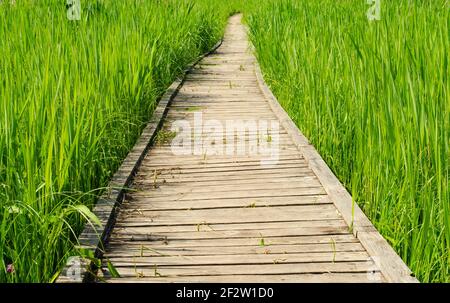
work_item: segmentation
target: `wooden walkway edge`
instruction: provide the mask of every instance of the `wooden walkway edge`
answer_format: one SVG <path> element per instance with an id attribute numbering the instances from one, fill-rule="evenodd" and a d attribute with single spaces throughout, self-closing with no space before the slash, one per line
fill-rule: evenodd
<path id="1" fill-rule="evenodd" d="M 101 281 L 116 282 L 417 282 L 406 265 L 378 232 L 320 156 L 285 112 L 266 84 L 248 41 L 245 27 L 241 23 L 240 14 L 231 17 L 222 43 L 191 66 L 182 80 L 175 81 L 162 98 L 151 121 L 109 185 L 110 190 L 99 201 L 94 209 L 102 224 L 101 229 L 87 225 L 79 240 L 81 246 L 103 260 L 100 271 L 93 262 L 80 259 L 67 265 L 57 282 L 90 282 L 98 275 Z M 232 141 L 217 135 L 217 127 L 209 133 L 199 133 L 206 140 L 201 142 L 202 153 L 174 154 L 172 141 L 178 134 L 172 131 L 173 125 L 181 121 L 193 126 L 199 118 L 224 125 L 229 121 L 279 121 L 279 128 L 270 128 L 262 135 L 257 131 L 258 145 L 277 145 L 277 160 L 264 165 L 262 161 L 267 155 L 256 154 L 246 150 L 245 154 L 207 154 L 207 147 L 214 150 L 219 145 L 238 149 L 240 144 L 249 145 L 250 134 L 242 141 Z M 108 270 L 107 261 L 114 265 L 121 278 Z M 191 143 L 195 141 L 195 136 L 188 138 Z M 205 141 L 214 144 L 206 147 Z"/>

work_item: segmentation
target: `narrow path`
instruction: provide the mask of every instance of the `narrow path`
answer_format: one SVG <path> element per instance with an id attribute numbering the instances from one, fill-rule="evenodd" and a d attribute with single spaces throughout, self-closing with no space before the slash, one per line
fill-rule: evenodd
<path id="1" fill-rule="evenodd" d="M 152 147 L 141 165 L 133 184 L 122 205 L 104 255 L 116 268 L 122 277 L 113 279 L 105 264 L 103 270 L 104 280 L 112 282 L 381 282 L 386 280 L 386 276 L 360 241 L 352 232 L 319 178 L 270 105 L 259 85 L 255 72 L 255 58 L 250 51 L 245 28 L 241 23 L 240 16 L 232 16 L 230 20 L 221 47 L 204 59 L 187 75 L 185 83 L 172 102 L 156 145 Z M 180 140 L 181 128 L 173 132 L 172 126 L 181 122 L 198 129 L 199 112 L 204 123 L 213 125 L 198 136 L 186 137 L 184 143 L 193 142 L 200 137 L 204 139 L 199 152 L 193 143 L 190 149 L 185 146 L 184 155 L 177 155 L 172 146 L 172 139 Z M 249 122 L 249 135 L 241 142 L 235 133 L 234 140 L 221 135 L 220 128 L 226 129 L 227 121 L 233 121 L 235 126 L 241 120 Z M 255 137 L 257 143 L 256 152 L 248 147 Z M 245 153 L 239 153 L 238 148 L 245 146 Z M 253 121 L 258 125 L 258 129 L 251 129 Z M 229 152 L 219 152 L 229 147 Z"/>

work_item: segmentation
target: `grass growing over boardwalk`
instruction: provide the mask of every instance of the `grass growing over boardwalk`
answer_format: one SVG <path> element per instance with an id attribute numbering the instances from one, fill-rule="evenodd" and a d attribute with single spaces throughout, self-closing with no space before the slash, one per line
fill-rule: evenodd
<path id="1" fill-rule="evenodd" d="M 380 21 L 369 22 L 365 15 L 369 6 L 363 1 L 308 0 L 304 1 L 278 0 L 266 2 L 250 9 L 248 19 L 252 40 L 267 81 L 284 107 L 350 191 L 356 201 L 414 272 L 421 281 L 450 281 L 450 219 L 449 172 L 450 108 L 449 61 L 450 25 L 449 2 L 444 0 L 428 1 L 382 1 Z"/>
<path id="2" fill-rule="evenodd" d="M 216 43 L 221 36 L 231 6 L 220 1 L 145 1 L 133 0 L 125 1 L 103 0 L 82 1 L 82 20 L 69 22 L 66 17 L 65 1 L 55 0 L 37 1 L 17 1 L 12 7 L 7 0 L 0 4 L 0 252 L 0 281 L 23 282 L 50 281 L 72 250 L 72 244 L 83 223 L 90 215 L 89 209 L 102 188 L 130 149 L 155 106 L 157 98 L 182 70 L 189 63 Z"/>

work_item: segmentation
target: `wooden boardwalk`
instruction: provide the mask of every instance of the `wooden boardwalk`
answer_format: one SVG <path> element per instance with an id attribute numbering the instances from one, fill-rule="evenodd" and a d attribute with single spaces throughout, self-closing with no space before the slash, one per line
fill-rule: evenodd
<path id="1" fill-rule="evenodd" d="M 202 60 L 188 73 L 183 84 L 174 98 L 168 104 L 168 111 L 155 143 L 146 154 L 121 205 L 104 253 L 104 265 L 100 274 L 106 282 L 382 282 L 386 281 L 415 282 L 408 269 L 378 233 L 357 206 L 352 212 L 351 198 L 312 147 L 307 142 L 276 102 L 262 80 L 257 63 L 250 49 L 245 27 L 241 24 L 240 15 L 231 17 L 221 46 Z M 250 136 L 240 143 L 225 139 L 214 131 L 206 131 L 200 136 L 204 139 L 214 133 L 216 140 L 203 142 L 204 150 L 176 156 L 171 148 L 171 141 L 178 133 L 170 131 L 175 122 L 183 120 L 194 126 L 201 111 L 203 121 L 214 120 L 225 126 L 227 121 L 268 121 L 279 123 L 279 130 L 275 127 L 258 134 L 258 143 L 279 147 L 276 162 L 262 163 L 268 155 L 246 150 L 243 155 L 236 152 L 210 155 L 207 150 L 232 145 L 237 148 L 250 142 Z M 113 278 L 106 265 L 106 260 L 110 261 L 120 274 L 120 278 Z"/>

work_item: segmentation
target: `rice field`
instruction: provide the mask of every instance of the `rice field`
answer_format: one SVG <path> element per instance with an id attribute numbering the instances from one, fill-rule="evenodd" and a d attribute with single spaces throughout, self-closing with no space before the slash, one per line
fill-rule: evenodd
<path id="1" fill-rule="evenodd" d="M 366 16 L 369 6 L 363 1 L 307 0 L 303 1 L 283 0 L 272 0 L 250 8 L 247 17 L 252 41 L 267 81 L 282 105 L 340 179 L 377 228 L 422 282 L 450 282 L 450 183 L 450 155 L 449 151 L 450 131 L 450 86 L 449 82 L 450 26 L 449 1 L 382 1 L 380 20 L 370 22 Z"/>
<path id="2" fill-rule="evenodd" d="M 0 0 L 0 282 L 53 282 L 69 256 L 81 253 L 74 249 L 76 238 L 87 221 L 95 225 L 96 219 L 90 210 L 150 118 L 160 96 L 188 64 L 210 48 L 222 37 L 227 17 L 237 11 L 242 11 L 266 80 L 284 108 L 322 156 L 377 228 L 422 282 L 450 282 L 450 99 L 449 90 L 450 2 L 446 0 L 382 1 L 380 20 L 369 21 L 366 14 L 369 7 L 364 0 L 268 0 L 264 1 L 176 0 L 82 0 L 81 21 L 68 21 L 64 0 L 16 0 L 14 4 Z"/>
<path id="3" fill-rule="evenodd" d="M 169 84 L 183 71 L 184 67 L 215 44 L 221 37 L 226 19 L 232 11 L 231 4 L 225 4 L 220 1 L 177 1 L 173 0 L 157 1 L 124 1 L 102 0 L 82 1 L 83 10 L 80 21 L 68 21 L 65 1 L 49 0 L 18 0 L 13 6 L 6 1 L 0 5 L 0 118 L 0 282 L 45 282 L 53 280 L 69 255 L 73 253 L 72 247 L 85 219 L 95 220 L 89 210 L 98 195 L 136 140 L 145 124 L 150 118 L 158 98 Z"/>

